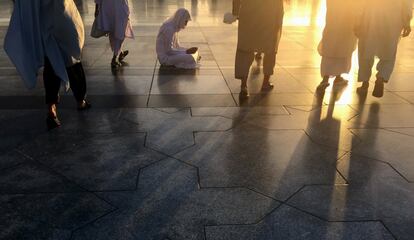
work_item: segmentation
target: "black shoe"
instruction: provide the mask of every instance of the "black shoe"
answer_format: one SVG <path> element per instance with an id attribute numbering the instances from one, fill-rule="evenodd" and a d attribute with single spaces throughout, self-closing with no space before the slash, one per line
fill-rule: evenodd
<path id="1" fill-rule="evenodd" d="M 57 128 L 61 126 L 61 124 L 58 118 L 57 117 L 47 116 L 46 120 L 46 124 L 49 131 L 50 130 Z"/>
<path id="2" fill-rule="evenodd" d="M 376 80 L 373 92 L 372 91 L 372 96 L 379 98 L 383 97 L 384 91 L 384 82 L 381 80 Z"/>
<path id="3" fill-rule="evenodd" d="M 243 99 L 242 100 L 249 98 L 249 93 L 247 88 L 242 88 L 239 94 L 239 99 Z"/>
<path id="4" fill-rule="evenodd" d="M 91 108 L 91 104 L 87 101 L 85 99 L 81 106 L 78 106 L 77 110 L 80 111 L 82 111 L 87 110 Z"/>
<path id="5" fill-rule="evenodd" d="M 357 88 L 356 91 L 358 95 L 362 96 L 366 96 L 368 91 L 369 85 L 369 83 L 367 82 L 363 82 L 362 86 Z"/>
<path id="6" fill-rule="evenodd" d="M 265 92 L 273 90 L 274 86 L 273 84 L 269 82 L 269 83 L 262 85 L 261 90 L 263 92 Z"/>
<path id="7" fill-rule="evenodd" d="M 130 53 L 128 52 L 130 51 L 127 50 L 123 51 L 119 54 L 118 61 L 121 62 L 123 61 L 125 57 Z"/>

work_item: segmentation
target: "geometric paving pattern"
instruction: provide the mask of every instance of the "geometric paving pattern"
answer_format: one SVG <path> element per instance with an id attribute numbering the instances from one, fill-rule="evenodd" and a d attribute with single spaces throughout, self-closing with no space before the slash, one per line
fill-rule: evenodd
<path id="1" fill-rule="evenodd" d="M 52 131 L 45 130 L 44 92 L 40 73 L 37 87 L 32 90 L 25 89 L 19 76 L 3 50 L 3 40 L 0 43 L 0 120 L 0 239 L 138 239 L 142 240 L 219 239 L 334 239 L 393 239 L 412 240 L 414 235 L 414 166 L 412 157 L 414 153 L 414 90 L 413 37 L 401 39 L 394 75 L 385 88 L 385 97 L 359 96 L 354 92 L 359 85 L 356 81 L 357 65 L 353 66 L 347 87 L 329 86 L 324 93 L 314 93 L 320 79 L 319 67 L 320 59 L 316 49 L 322 34 L 325 0 L 291 0 L 285 7 L 284 27 L 273 80 L 276 89 L 266 94 L 260 92 L 263 70 L 260 62 L 254 64 L 248 81 L 251 98 L 243 103 L 238 100 L 239 81 L 234 79 L 234 65 L 237 40 L 237 24 L 227 25 L 222 23 L 222 16 L 232 8 L 230 0 L 152 1 L 130 0 L 131 19 L 137 39 L 125 41 L 125 48 L 131 50 L 124 66 L 116 72 L 110 70 L 111 51 L 107 38 L 93 39 L 88 35 L 93 21 L 94 0 L 75 0 L 85 24 L 86 36 L 83 58 L 88 87 L 88 97 L 94 107 L 87 112 L 77 112 L 71 93 L 63 93 L 59 111 L 62 127 Z M 183 46 L 198 46 L 202 57 L 200 69 L 190 71 L 160 67 L 156 60 L 155 43 L 159 25 L 179 7 L 188 8 L 193 19 L 180 35 Z M 4 38 L 12 8 L 12 1 L 0 1 L 0 39 Z"/>

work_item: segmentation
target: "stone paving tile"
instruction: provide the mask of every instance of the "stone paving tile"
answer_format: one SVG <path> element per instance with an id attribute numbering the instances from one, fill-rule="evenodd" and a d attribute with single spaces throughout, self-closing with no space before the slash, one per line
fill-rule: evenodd
<path id="1" fill-rule="evenodd" d="M 348 154 L 338 163 L 338 170 L 342 173 L 349 183 L 349 185 L 335 186 L 308 186 L 303 189 L 288 202 L 288 203 L 317 216 L 334 221 L 350 221 L 381 220 L 397 239 L 406 240 L 412 239 L 414 233 L 411 226 L 414 224 L 414 214 L 411 210 L 414 206 L 414 185 L 409 183 L 404 179 L 393 169 L 385 163 L 358 156 L 357 154 Z"/>
<path id="2" fill-rule="evenodd" d="M 163 152 L 164 153 L 172 155 L 194 144 L 194 138 L 193 133 L 200 131 L 224 131 L 230 129 L 232 125 L 232 121 L 228 119 L 219 116 L 215 117 L 197 117 L 191 116 L 190 109 L 184 109 L 178 112 L 168 113 L 151 109 L 136 109 L 132 110 L 124 111 L 121 118 L 136 124 L 144 131 L 148 133 L 146 140 L 146 146 Z"/>
<path id="3" fill-rule="evenodd" d="M 246 126 L 242 126 L 227 132 L 217 133 L 196 133 L 196 145 L 176 155 L 176 157 L 199 168 L 201 187 L 226 187 L 239 186 L 251 188 L 284 201 L 306 184 L 326 184 L 345 183 L 336 170 L 336 159 L 344 153 L 334 149 L 323 147 L 312 142 L 302 130 L 270 131 Z"/>
<path id="4" fill-rule="evenodd" d="M 404 135 L 406 135 L 413 136 L 414 138 L 414 128 L 384 128 L 387 130 L 393 132 L 400 133 Z"/>
<path id="5" fill-rule="evenodd" d="M 154 82 L 152 87 L 151 94 L 159 95 L 160 94 L 230 94 L 230 91 L 221 75 L 214 76 L 196 75 L 160 75 L 155 77 Z"/>
<path id="6" fill-rule="evenodd" d="M 347 121 L 357 115 L 358 113 L 347 105 L 336 105 L 338 106 L 332 105 L 316 107 L 309 111 L 298 110 L 302 106 L 288 106 L 287 109 L 290 113 L 289 115 L 261 116 L 254 117 L 246 122 L 250 124 L 272 130 L 282 130 L 303 129 L 309 136 L 312 140 L 320 144 L 334 148 L 339 148 L 343 150 L 349 150 L 356 145 L 357 140 L 348 128 L 353 126 Z"/>
<path id="7" fill-rule="evenodd" d="M 314 101 L 314 95 L 310 93 L 290 93 L 270 94 L 266 94 L 251 94 L 249 99 L 240 101 L 238 94 L 233 94 L 234 99 L 237 101 L 238 106 L 266 106 L 270 107 L 284 105 L 311 105 Z"/>
<path id="8" fill-rule="evenodd" d="M 9 151 L 2 154 L 0 154 L 0 171 L 4 169 L 5 169 L 16 166 L 22 163 L 27 162 L 28 159 L 26 157 L 19 153 L 15 151 Z"/>
<path id="9" fill-rule="evenodd" d="M 414 104 L 414 92 L 393 92 L 397 95 L 401 97 L 406 100 L 412 104 Z"/>
<path id="10" fill-rule="evenodd" d="M 363 141 L 360 145 L 353 149 L 353 152 L 371 158 L 383 161 L 389 163 L 405 177 L 409 182 L 414 182 L 414 162 L 411 160 L 414 153 L 413 144 L 414 137 L 403 134 L 388 131 L 380 129 L 356 129 L 352 131 Z"/>
<path id="11" fill-rule="evenodd" d="M 29 141 L 39 135 L 45 132 L 46 128 L 44 121 L 45 121 L 45 113 L 35 110 L 12 111 L 4 110 L 0 110 L 0 125 L 2 126 L 0 129 L 0 154 L 11 151 L 18 146 Z M 0 163 L 0 167 L 1 165 L 4 163 Z M 7 159 L 2 161 L 7 161 Z"/>
<path id="12" fill-rule="evenodd" d="M 288 115 L 289 113 L 284 106 L 278 106 L 276 107 L 212 107 L 196 108 L 192 108 L 192 116 L 221 116 L 232 119 L 237 120 L 243 120 L 265 115 L 265 116 L 272 115 Z"/>
<path id="13" fill-rule="evenodd" d="M 167 159 L 142 170 L 140 176 L 138 189 L 134 192 L 108 192 L 100 195 L 119 208 L 116 211 L 75 232 L 72 239 L 138 239 L 142 240 L 151 239 L 204 239 L 203 226 L 209 224 L 246 224 L 255 222 L 279 205 L 279 203 L 261 195 L 243 188 L 226 188 L 199 189 L 196 169 L 173 159 Z"/>
<path id="14" fill-rule="evenodd" d="M 136 185 L 139 169 L 163 158 L 164 156 L 144 147 L 145 133 L 111 134 L 97 134 L 89 135 L 57 133 L 54 135 L 45 135 L 33 142 L 22 147 L 22 151 L 33 158 L 86 189 L 95 191 L 124 190 L 132 190 L 136 188 Z"/>
<path id="15" fill-rule="evenodd" d="M 0 194 L 22 194 L 33 193 L 70 192 L 75 192 L 84 191 L 73 183 L 46 168 L 47 167 L 32 162 L 28 162 L 14 167 L 3 170 L 0 170 Z"/>
<path id="16" fill-rule="evenodd" d="M 397 105 L 383 105 L 378 103 L 367 106 L 363 106 L 359 109 L 355 108 L 361 113 L 359 117 L 355 119 L 351 119 L 351 122 L 353 122 L 355 127 L 378 128 L 391 128 L 398 127 L 402 128 L 407 127 L 414 127 L 414 105 L 407 104 Z"/>
<path id="17" fill-rule="evenodd" d="M 69 194 L 36 194 L 24 195 L 20 194 L 12 195 L 0 195 L 0 206 L 1 211 L 0 218 L 0 225 L 3 229 L 0 232 L 0 238 L 5 239 L 69 239 L 71 231 L 72 231 L 114 210 L 112 206 L 90 193 L 73 193 Z"/>
<path id="18" fill-rule="evenodd" d="M 269 94 L 284 93 L 310 93 L 310 91 L 307 87 L 300 83 L 285 70 L 281 68 L 276 67 L 275 74 L 271 79 L 275 87 Z M 249 94 L 257 94 L 261 93 L 261 88 L 264 76 L 261 64 L 256 62 L 251 69 L 251 72 L 248 81 Z M 226 80 L 229 85 L 231 89 L 232 93 L 240 93 L 240 80 L 234 78 L 234 69 L 224 69 L 222 71 Z"/>
<path id="19" fill-rule="evenodd" d="M 284 205 L 268 216 L 256 225 L 249 225 L 207 226 L 206 231 L 207 240 L 232 240 L 247 239 L 252 240 L 275 239 L 300 239 L 307 240 L 342 239 L 363 240 L 367 239 L 376 240 L 395 239 L 384 227 L 379 221 L 365 222 L 327 222 L 313 216 L 304 213 L 296 209 Z"/>
<path id="20" fill-rule="evenodd" d="M 96 133 L 125 133 L 140 132 L 139 127 L 135 124 L 128 122 L 121 118 L 122 109 L 101 109 L 91 108 L 90 110 L 83 112 L 79 112 L 76 110 L 70 110 L 64 109 L 59 112 L 59 117 L 63 125 L 55 131 L 64 132 Z"/>
<path id="21" fill-rule="evenodd" d="M 201 95 L 189 94 L 185 95 L 181 94 L 175 95 L 170 94 L 168 95 L 151 95 L 148 102 L 148 107 L 160 108 L 173 107 L 173 108 L 180 107 L 213 107 L 217 106 L 221 107 L 230 106 L 236 106 L 236 103 L 232 95 L 228 94 L 219 94 L 221 95 L 213 94 L 208 94 Z"/>

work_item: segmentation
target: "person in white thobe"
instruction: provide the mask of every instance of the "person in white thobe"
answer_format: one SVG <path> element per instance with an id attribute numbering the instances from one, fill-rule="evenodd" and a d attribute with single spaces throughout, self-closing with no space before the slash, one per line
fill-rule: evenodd
<path id="1" fill-rule="evenodd" d="M 129 38 L 133 39 L 134 35 L 132 27 L 129 18 L 130 12 L 129 7 L 128 0 L 95 0 L 96 5 L 95 12 L 97 27 L 100 30 L 108 33 L 110 45 L 113 53 L 113 57 L 111 63 L 111 67 L 118 67 L 122 65 L 121 63 L 124 58 L 129 54 L 128 50 L 123 51 L 122 46 L 125 38 Z"/>
<path id="2" fill-rule="evenodd" d="M 270 78 L 274 71 L 275 62 L 282 31 L 284 11 L 283 6 L 283 0 L 233 0 L 233 15 L 239 18 L 238 33 L 238 39 L 235 63 L 235 78 L 241 80 L 241 90 L 239 96 L 241 98 L 246 98 L 249 96 L 247 86 L 247 81 L 249 74 L 249 70 L 253 61 L 255 56 L 255 52 L 264 53 L 263 65 L 264 77 L 262 88 L 265 91 L 270 90 L 274 87 L 270 82 Z"/>
<path id="3" fill-rule="evenodd" d="M 62 80 L 68 88 L 69 84 L 78 103 L 78 110 L 88 109 L 91 105 L 85 100 L 86 96 L 86 81 L 84 71 L 81 62 L 81 55 L 84 44 L 84 27 L 81 17 L 73 0 L 16 0 L 7 33 L 5 38 L 4 49 L 21 76 L 26 86 L 30 89 L 36 86 L 39 69 L 44 65 L 43 76 L 44 84 L 49 113 L 46 121 L 49 129 L 60 126 L 60 122 L 57 117 L 57 113 L 56 106 L 59 101 L 59 91 Z"/>
<path id="4" fill-rule="evenodd" d="M 374 62 L 376 56 L 380 59 L 376 67 L 377 71 L 375 86 L 373 92 L 373 96 L 382 98 L 384 90 L 384 83 L 388 82 L 394 69 L 396 58 L 398 45 L 400 38 L 409 36 L 411 29 L 410 24 L 412 17 L 412 0 L 365 0 L 365 4 L 360 22 L 357 28 L 357 34 L 359 38 L 359 66 L 358 81 L 362 82 L 362 86 L 357 89 L 358 93 L 363 94 L 367 92 Z"/>
<path id="5" fill-rule="evenodd" d="M 187 24 L 191 19 L 189 12 L 185 8 L 181 8 L 176 11 L 174 15 L 164 22 L 160 28 L 157 38 L 156 43 L 156 51 L 158 59 L 161 65 L 166 66 L 173 66 L 177 68 L 190 69 L 194 69 L 198 67 L 199 56 L 198 52 L 198 48 L 194 47 L 188 49 L 181 46 L 179 40 L 178 32 L 185 28 Z"/>
<path id="6" fill-rule="evenodd" d="M 358 14 L 361 10 L 361 6 L 359 4 L 361 0 L 327 0 L 326 4 L 327 8 L 326 19 L 326 24 L 323 33 L 322 39 L 318 47 L 318 51 L 322 57 L 320 71 L 323 78 L 322 82 L 318 85 L 318 90 L 323 90 L 329 86 L 329 77 L 336 76 L 334 83 L 339 84 L 346 85 L 347 81 L 340 76 L 350 72 L 352 64 L 352 55 L 356 48 L 357 38 L 354 33 L 356 19 L 357 21 Z"/>

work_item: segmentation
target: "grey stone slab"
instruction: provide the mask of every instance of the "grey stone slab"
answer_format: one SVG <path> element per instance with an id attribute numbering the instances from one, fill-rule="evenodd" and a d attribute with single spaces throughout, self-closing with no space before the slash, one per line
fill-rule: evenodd
<path id="1" fill-rule="evenodd" d="M 336 221 L 352 221 L 381 220 L 397 239 L 412 239 L 413 233 L 412 226 L 414 222 L 413 212 L 408 209 L 413 209 L 414 185 L 409 183 L 404 179 L 393 169 L 385 163 L 350 154 L 341 160 L 338 165 L 338 170 L 342 173 L 349 183 L 349 185 L 335 186 L 307 186 L 290 200 L 289 203 L 306 211 L 329 220 Z"/>
<path id="2" fill-rule="evenodd" d="M 48 135 L 27 146 L 24 146 L 23 150 L 27 155 L 32 156 L 58 173 L 86 189 L 97 191 L 122 190 L 132 190 L 136 188 L 136 183 L 139 169 L 147 165 L 162 159 L 163 155 L 159 154 L 144 147 L 145 133 L 129 133 L 127 134 L 98 134 L 90 135 L 68 134 L 57 134 L 54 136 Z"/>
<path id="3" fill-rule="evenodd" d="M 159 75 L 155 77 L 154 82 L 151 90 L 151 94 L 230 94 L 230 91 L 225 81 L 221 75 L 211 75 L 207 76 L 201 75 Z"/>
<path id="4" fill-rule="evenodd" d="M 121 118 L 137 124 L 144 131 L 148 133 L 146 140 L 146 146 L 163 152 L 169 154 L 174 154 L 194 144 L 194 140 L 193 133 L 200 131 L 224 131 L 230 129 L 232 125 L 232 121 L 222 117 L 197 117 L 191 116 L 190 109 L 183 109 L 180 111 L 170 113 L 149 109 L 134 109 L 136 110 L 124 111 Z"/>
<path id="5" fill-rule="evenodd" d="M 31 162 L 21 164 L 15 167 L 6 169 L 1 171 L 0 180 L 0 194 L 16 194 L 39 193 L 44 193 L 59 192 L 57 193 L 67 192 L 84 191 L 73 183 L 46 168 L 47 167 Z"/>
<path id="6" fill-rule="evenodd" d="M 271 239 L 304 239 L 309 240 L 338 239 L 346 239 L 359 240 L 370 239 L 377 240 L 394 239 L 393 237 L 379 221 L 367 222 L 327 222 L 313 216 L 304 213 L 288 206 L 282 206 L 258 224 L 252 225 L 206 226 L 206 235 L 208 240 L 221 240 L 244 239 L 254 240 Z"/>
<path id="7" fill-rule="evenodd" d="M 268 94 L 265 93 L 261 94 L 251 94 L 249 99 L 240 101 L 238 94 L 233 94 L 234 99 L 237 101 L 238 106 L 268 106 L 266 107 L 285 105 L 311 105 L 314 101 L 314 95 L 310 93 L 282 93 Z"/>
<path id="8" fill-rule="evenodd" d="M 309 89 L 299 82 L 293 77 L 285 70 L 277 67 L 273 76 L 272 76 L 270 81 L 274 84 L 274 89 L 268 93 L 270 94 L 277 93 L 310 93 Z M 257 94 L 261 93 L 261 88 L 264 76 L 263 74 L 262 61 L 257 61 L 251 66 L 249 78 L 247 83 L 250 94 Z M 226 80 L 231 88 L 232 93 L 240 93 L 240 80 L 234 78 L 234 69 L 226 69 L 222 70 Z"/>
<path id="9" fill-rule="evenodd" d="M 9 151 L 2 154 L 0 154 L 0 171 L 4 169 L 16 166 L 27 161 L 28 160 L 26 157 L 19 153 L 15 151 Z"/>
<path id="10" fill-rule="evenodd" d="M 89 77 L 96 76 L 112 76 L 113 81 L 121 81 L 125 79 L 125 77 L 138 76 L 145 76 L 152 75 L 154 72 L 154 68 L 153 66 L 151 67 L 135 67 L 121 68 L 116 71 L 112 69 L 107 67 L 103 67 L 99 68 L 94 67 L 88 68 L 90 67 L 84 67 L 87 80 L 88 82 Z"/>
<path id="11" fill-rule="evenodd" d="M 395 72 L 391 77 L 390 81 L 385 85 L 385 88 L 391 91 L 414 91 L 414 86 L 412 83 L 412 79 L 414 76 L 414 72 Z"/>
<path id="12" fill-rule="evenodd" d="M 72 193 L 70 194 L 38 194 L 24 195 L 20 194 L 12 195 L 1 195 L 0 198 L 1 207 L 0 222 L 1 229 L 0 236 L 6 239 L 25 239 L 25 237 L 41 239 L 67 239 L 70 232 L 114 210 L 109 204 L 89 193 Z"/>
<path id="13" fill-rule="evenodd" d="M 216 95 L 218 94 L 198 95 L 193 94 L 181 95 L 183 94 L 174 95 L 168 94 L 170 95 L 150 95 L 148 105 L 148 107 L 153 107 L 157 108 L 164 107 L 214 107 L 218 106 L 222 107 L 229 106 L 237 106 L 234 99 L 231 94 L 226 94 Z"/>
<path id="14" fill-rule="evenodd" d="M 393 93 L 403 98 L 412 104 L 414 104 L 414 92 L 395 92 Z"/>
<path id="15" fill-rule="evenodd" d="M 412 136 L 414 137 L 414 128 L 384 128 L 389 131 L 403 134 L 407 135 Z"/>
<path id="16" fill-rule="evenodd" d="M 383 105 L 399 105 L 408 104 L 409 102 L 403 98 L 392 92 L 385 92 L 383 97 L 381 98 L 372 97 L 371 90 L 369 90 L 367 95 L 366 98 L 361 98 L 356 92 L 356 91 L 349 92 L 349 94 L 342 97 L 341 101 L 339 103 L 343 104 L 347 104 L 356 105 L 361 104 L 361 102 L 365 104 L 374 104 L 379 103 Z"/>
<path id="17" fill-rule="evenodd" d="M 107 216 L 98 220 L 74 233 L 73 239 L 138 239 L 144 240 L 149 239 L 204 239 L 203 226 L 209 224 L 228 224 L 249 223 L 257 221 L 270 211 L 279 205 L 279 203 L 254 192 L 242 188 L 226 189 L 199 189 L 198 186 L 196 169 L 173 159 L 167 159 L 145 169 L 141 172 L 138 191 L 121 193 L 106 193 L 101 195 L 117 206 L 118 210 Z M 112 224 L 115 222 L 120 224 Z"/>
<path id="18" fill-rule="evenodd" d="M 158 63 L 155 72 L 156 75 L 169 75 L 167 76 L 176 75 L 181 75 L 198 76 L 202 75 L 211 76 L 215 76 L 220 75 L 222 74 L 219 68 L 217 67 L 202 67 L 194 69 L 181 69 L 170 66 L 161 66 Z"/>
<path id="19" fill-rule="evenodd" d="M 250 128 L 246 125 L 229 131 L 220 133 L 196 133 L 196 145 L 176 155 L 176 157 L 199 168 L 201 187 L 222 187 L 241 186 L 251 188 L 281 200 L 287 199 L 304 185 L 309 184 L 328 184 L 343 183 L 344 181 L 336 171 L 336 159 L 344 153 L 323 147 L 312 142 L 302 130 L 288 131 L 269 131 L 258 128 Z"/>
<path id="20" fill-rule="evenodd" d="M 120 118 L 122 110 L 114 108 L 115 109 L 103 109 L 91 108 L 90 110 L 82 112 L 78 112 L 77 110 L 73 110 L 63 109 L 59 111 L 59 117 L 61 121 L 62 126 L 54 131 L 66 132 L 95 133 L 124 133 L 141 132 L 137 125 L 124 120 Z"/>
<path id="21" fill-rule="evenodd" d="M 71 235 L 71 231 L 67 230 L 50 227 L 46 226 L 43 222 L 36 222 L 24 217 L 20 216 L 4 216 L 4 215 L 0 217 L 0 227 L 2 228 L 2 232 L 0 232 L 0 239 L 36 239 L 59 240 L 63 240 L 70 239 Z M 1 224 L 6 223 L 8 224 Z"/>
<path id="22" fill-rule="evenodd" d="M 414 106 L 409 104 L 393 105 L 385 105 L 376 104 L 369 106 L 364 106 L 356 109 L 361 113 L 359 117 L 351 120 L 356 127 L 379 128 L 410 127 L 414 127 Z"/>
<path id="23" fill-rule="evenodd" d="M 312 140 L 320 144 L 334 148 L 338 148 L 344 150 L 349 150 L 359 142 L 348 128 L 353 126 L 347 121 L 357 115 L 357 112 L 348 106 L 344 105 L 337 105 L 332 104 L 327 106 L 316 107 L 309 111 L 298 110 L 294 107 L 288 107 L 289 115 L 282 115 L 270 116 L 266 115 L 262 116 L 257 116 L 247 120 L 248 123 L 254 125 L 268 129 L 274 130 L 303 129 L 309 136 Z"/>
<path id="24" fill-rule="evenodd" d="M 12 150 L 22 144 L 30 141 L 38 135 L 42 134 L 46 131 L 45 120 L 45 115 L 35 110 L 11 111 L 6 110 L 4 111 L 0 111 L 0 153 L 8 152 Z"/>
<path id="25" fill-rule="evenodd" d="M 414 141 L 414 137 L 403 134 L 388 131 L 380 129 L 376 130 L 370 129 L 354 129 L 353 131 L 361 140 L 363 142 L 352 151 L 356 153 L 371 158 L 383 161 L 389 163 L 401 173 L 405 177 L 412 182 L 414 181 L 414 162 L 411 160 L 414 153 L 413 145 Z"/>
<path id="26" fill-rule="evenodd" d="M 237 120 L 242 120 L 265 115 L 289 115 L 288 111 L 282 106 L 275 107 L 212 107 L 196 108 L 192 108 L 192 116 L 221 116 Z"/>
<path id="27" fill-rule="evenodd" d="M 124 76 L 116 78 L 112 76 L 101 76 L 96 75 L 92 76 L 89 76 L 87 81 L 88 87 L 88 94 L 93 95 L 148 95 L 150 91 L 151 84 L 153 76 L 152 75 L 142 76 Z"/>

